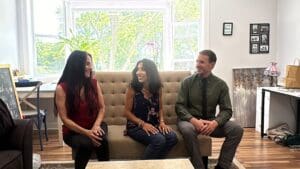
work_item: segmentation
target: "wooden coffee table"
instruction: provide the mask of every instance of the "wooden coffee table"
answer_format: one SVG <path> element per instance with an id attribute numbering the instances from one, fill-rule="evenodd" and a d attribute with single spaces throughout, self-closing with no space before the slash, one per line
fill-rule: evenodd
<path id="1" fill-rule="evenodd" d="M 161 160 L 138 160 L 118 161 L 98 162 L 89 162 L 86 168 L 87 169 L 193 169 L 193 167 L 189 159 L 165 159 Z"/>

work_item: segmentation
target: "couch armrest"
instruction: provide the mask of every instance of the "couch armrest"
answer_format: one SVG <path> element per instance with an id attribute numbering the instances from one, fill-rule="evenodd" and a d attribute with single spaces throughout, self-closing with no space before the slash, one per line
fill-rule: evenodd
<path id="1" fill-rule="evenodd" d="M 32 169 L 32 154 L 33 148 L 32 143 L 32 139 L 33 125 L 31 120 L 30 119 L 26 119 L 20 120 L 21 119 L 16 119 L 14 121 L 15 123 L 15 127 L 12 131 L 9 136 L 9 141 L 12 148 L 22 151 L 23 161 L 24 169 Z"/>

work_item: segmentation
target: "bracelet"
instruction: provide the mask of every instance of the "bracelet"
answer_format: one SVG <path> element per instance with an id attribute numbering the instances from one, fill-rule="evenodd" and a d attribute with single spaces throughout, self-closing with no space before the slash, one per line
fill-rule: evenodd
<path id="1" fill-rule="evenodd" d="M 139 128 L 143 127 L 145 122 L 142 120 L 140 120 L 138 124 L 138 127 L 141 127 Z"/>
<path id="2" fill-rule="evenodd" d="M 143 127 L 145 123 L 146 122 L 142 121 L 141 128 L 143 128 Z"/>

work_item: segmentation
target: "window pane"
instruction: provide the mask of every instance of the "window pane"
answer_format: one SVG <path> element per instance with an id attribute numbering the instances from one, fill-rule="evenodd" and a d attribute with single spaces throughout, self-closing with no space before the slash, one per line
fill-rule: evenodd
<path id="1" fill-rule="evenodd" d="M 63 43 L 60 43 L 58 39 L 52 38 L 41 37 L 37 37 L 36 36 L 35 41 L 37 56 L 37 74 L 52 74 L 59 73 L 63 70 L 65 58 L 65 54 L 64 47 Z"/>
<path id="2" fill-rule="evenodd" d="M 198 21 L 200 17 L 201 11 L 201 0 L 175 0 L 175 16 L 176 22 L 185 21 Z"/>
<path id="3" fill-rule="evenodd" d="M 175 25 L 174 44 L 174 58 L 177 59 L 189 59 L 193 60 L 198 51 L 199 47 L 199 23 L 197 22 L 191 22 L 185 23 L 187 22 L 181 22 L 183 23 L 178 23 Z"/>
<path id="4" fill-rule="evenodd" d="M 73 9 L 66 9 L 66 11 L 72 11 L 70 15 L 72 20 L 67 21 L 73 26 L 72 30 L 68 28 L 70 36 L 66 37 L 66 21 L 71 18 L 66 18 L 65 11 L 64 0 L 33 0 L 33 6 L 34 36 L 36 50 L 35 73 L 58 73 L 62 71 L 66 55 L 65 52 L 66 47 L 71 50 L 85 50 L 92 54 L 96 69 L 101 70 L 131 71 L 138 59 L 149 58 L 155 61 L 161 71 L 165 66 L 171 66 L 165 62 L 172 64 L 175 69 L 189 70 L 194 69 L 194 59 L 199 51 L 200 41 L 200 28 L 201 0 L 176 0 L 170 2 L 175 4 L 169 6 L 175 17 L 165 18 L 166 8 L 152 9 L 147 8 L 137 9 L 108 8 L 102 9 L 101 2 L 97 8 L 82 8 L 78 5 Z M 170 25 L 170 30 L 163 29 L 164 24 Z M 163 56 L 163 53 L 173 53 L 173 56 Z M 171 37 L 174 39 L 163 39 L 163 37 Z M 171 58 L 166 61 L 165 58 Z"/>
<path id="5" fill-rule="evenodd" d="M 191 38 L 191 37 L 193 38 L 198 36 L 200 31 L 200 27 L 198 26 L 200 26 L 199 22 L 178 22 L 174 24 L 176 29 L 175 30 L 175 38 Z"/>
<path id="6" fill-rule="evenodd" d="M 60 41 L 59 36 L 65 36 L 65 18 L 63 0 L 33 0 L 33 11 L 34 19 L 33 17 L 34 28 L 35 52 L 36 50 L 34 64 L 35 70 L 35 74 L 51 74 L 60 73 L 62 70 L 64 65 L 65 55 L 64 45 Z"/>
<path id="7" fill-rule="evenodd" d="M 86 50 L 92 54 L 94 58 L 96 68 L 102 70 L 125 70 L 129 71 L 133 69 L 137 60 L 146 57 L 154 60 L 160 68 L 162 58 L 163 24 L 163 16 L 162 12 L 156 11 L 116 11 L 113 10 L 109 11 L 73 11 L 75 26 L 75 32 L 71 38 L 70 45 L 72 49 L 79 49 Z"/>
<path id="8" fill-rule="evenodd" d="M 200 42 L 200 26 L 201 0 L 175 0 L 175 22 L 173 23 L 174 29 L 174 37 L 173 42 L 174 50 L 173 48 L 174 58 L 174 69 L 176 70 L 180 69 L 193 70 L 194 68 L 193 62 L 199 50 Z"/>
<path id="9" fill-rule="evenodd" d="M 64 14 L 63 1 L 61 0 L 33 0 L 34 18 L 34 33 L 37 34 L 57 35 L 61 35 L 64 34 Z"/>
<path id="10" fill-rule="evenodd" d="M 194 70 L 195 68 L 195 64 L 193 60 L 189 61 L 179 61 L 174 63 L 174 69 L 177 70 Z"/>
<path id="11" fill-rule="evenodd" d="M 174 55 L 174 59 L 189 59 L 193 60 L 197 54 L 198 47 L 197 40 L 198 39 L 175 39 L 174 46 L 174 51 L 175 49 Z"/>

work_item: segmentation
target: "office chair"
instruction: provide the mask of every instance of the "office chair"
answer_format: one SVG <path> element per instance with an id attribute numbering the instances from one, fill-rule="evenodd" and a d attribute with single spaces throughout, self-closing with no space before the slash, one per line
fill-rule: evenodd
<path id="1" fill-rule="evenodd" d="M 47 114 L 47 110 L 45 109 L 40 109 L 40 87 L 42 84 L 42 82 L 40 81 L 24 81 L 19 82 L 15 82 L 16 87 L 32 87 L 31 91 L 29 92 L 22 98 L 19 97 L 19 100 L 20 104 L 23 103 L 31 108 L 33 110 L 22 110 L 23 118 L 26 119 L 33 119 L 34 122 L 38 130 L 40 146 L 42 152 L 43 151 L 42 136 L 42 122 L 44 125 L 44 132 L 46 139 L 47 142 L 48 140 L 47 125 L 46 120 Z M 28 97 L 32 95 L 32 94 L 36 94 L 36 105 L 33 104 L 26 100 Z"/>

